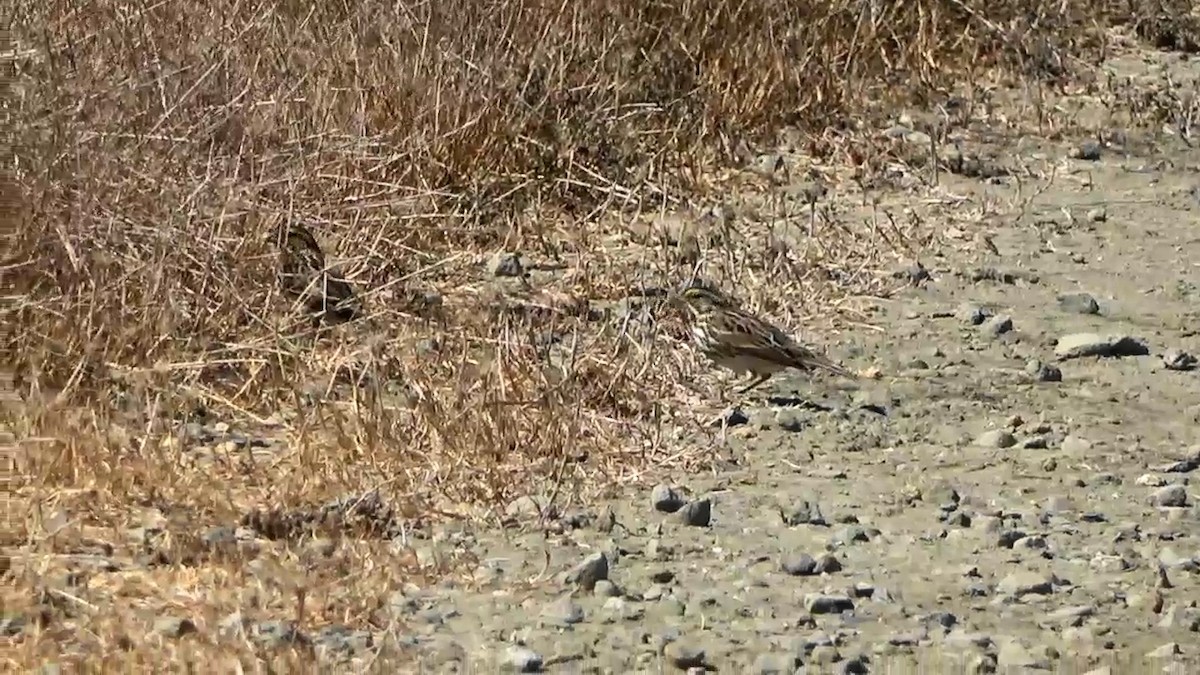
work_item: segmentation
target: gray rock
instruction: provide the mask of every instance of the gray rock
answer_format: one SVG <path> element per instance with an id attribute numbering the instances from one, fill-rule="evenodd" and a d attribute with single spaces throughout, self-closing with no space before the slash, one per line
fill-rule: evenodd
<path id="1" fill-rule="evenodd" d="M 1023 270 L 1011 270 L 1001 269 L 991 266 L 984 266 L 972 270 L 966 275 L 974 282 L 988 281 L 1012 285 L 1021 282 L 1032 284 L 1039 283 L 1040 277 L 1036 275 Z"/>
<path id="2" fill-rule="evenodd" d="M 11 638 L 21 634 L 25 630 L 27 623 L 26 617 L 21 616 L 7 616 L 0 619 L 0 637 Z"/>
<path id="3" fill-rule="evenodd" d="M 800 502 L 794 507 L 789 510 L 780 509 L 780 514 L 783 521 L 787 526 L 808 525 L 824 526 L 828 524 L 821 511 L 818 502 L 805 500 Z"/>
<path id="4" fill-rule="evenodd" d="M 603 552 L 597 552 L 589 555 L 568 572 L 564 581 L 569 584 L 574 584 L 587 591 L 595 589 L 597 582 L 608 579 L 609 571 L 609 564 L 607 555 Z"/>
<path id="5" fill-rule="evenodd" d="M 704 667 L 706 654 L 704 649 L 687 641 L 676 640 L 668 643 L 664 648 L 663 654 L 675 668 L 682 670 Z"/>
<path id="6" fill-rule="evenodd" d="M 866 542 L 870 540 L 870 537 L 865 529 L 859 526 L 844 526 L 836 531 L 832 538 L 832 543 L 843 546 L 858 542 Z"/>
<path id="7" fill-rule="evenodd" d="M 1151 495 L 1151 504 L 1158 507 L 1185 507 L 1188 503 L 1188 496 L 1186 486 L 1178 484 L 1171 484 L 1158 489 Z"/>
<path id="8" fill-rule="evenodd" d="M 523 521 L 542 518 L 548 520 L 557 519 L 558 515 L 557 508 L 546 499 L 541 499 L 527 495 L 514 499 L 505 506 L 505 515 L 510 518 Z"/>
<path id="9" fill-rule="evenodd" d="M 680 490 L 672 486 L 665 484 L 658 484 L 651 490 L 651 500 L 654 510 L 665 513 L 673 513 L 677 511 L 685 505 L 686 500 Z"/>
<path id="10" fill-rule="evenodd" d="M 1182 371 L 1190 371 L 1197 367 L 1198 361 L 1196 357 L 1186 352 L 1172 349 L 1162 354 L 1162 359 L 1164 367 L 1169 370 Z"/>
<path id="11" fill-rule="evenodd" d="M 1189 455 L 1183 459 L 1156 466 L 1153 470 L 1165 473 L 1190 473 L 1200 468 L 1200 445 L 1189 449 Z"/>
<path id="12" fill-rule="evenodd" d="M 154 627 L 154 631 L 166 637 L 173 638 L 178 638 L 197 631 L 197 626 L 191 619 L 176 617 L 160 617 L 155 622 Z"/>
<path id="13" fill-rule="evenodd" d="M 594 522 L 594 526 L 597 531 L 605 533 L 611 533 L 617 524 L 616 514 L 610 505 L 606 505 Z"/>
<path id="14" fill-rule="evenodd" d="M 1096 553 L 1089 561 L 1089 567 L 1095 571 L 1110 574 L 1123 572 L 1133 568 L 1133 563 L 1120 555 L 1110 555 L 1102 553 Z"/>
<path id="15" fill-rule="evenodd" d="M 956 527 L 967 528 L 971 527 L 973 521 L 970 515 L 960 511 L 955 511 L 946 515 L 944 522 L 946 525 Z"/>
<path id="16" fill-rule="evenodd" d="M 1011 331 L 1013 328 L 1013 321 L 1011 317 L 1007 315 L 997 315 L 986 320 L 981 326 L 981 330 L 989 335 L 998 336 Z"/>
<path id="17" fill-rule="evenodd" d="M 202 542 L 211 549 L 221 549 L 227 547 L 233 547 L 237 545 L 238 541 L 235 528 L 224 526 L 218 526 L 207 530 L 201 538 Z"/>
<path id="18" fill-rule="evenodd" d="M 784 159 L 781 155 L 774 153 L 765 153 L 757 156 L 750 162 L 748 168 L 752 171 L 768 178 L 773 177 L 783 169 L 785 165 Z"/>
<path id="19" fill-rule="evenodd" d="M 852 599 L 845 595 L 838 595 L 815 593 L 804 596 L 804 602 L 805 610 L 812 614 L 834 614 L 855 609 Z"/>
<path id="20" fill-rule="evenodd" d="M 841 571 L 843 568 L 842 564 L 838 558 L 832 554 L 827 553 L 817 557 L 816 573 L 821 574 L 832 574 Z"/>
<path id="21" fill-rule="evenodd" d="M 314 560 L 327 558 L 331 556 L 336 549 L 336 544 L 332 539 L 318 537 L 310 540 L 305 543 L 303 549 L 303 555 Z"/>
<path id="22" fill-rule="evenodd" d="M 253 641 L 267 648 L 278 648 L 293 644 L 308 644 L 308 638 L 298 628 L 294 622 L 283 620 L 273 620 L 254 623 L 250 626 L 249 636 Z"/>
<path id="23" fill-rule="evenodd" d="M 1048 548 L 1046 538 L 1040 535 L 1032 535 L 1018 538 L 1013 544 L 1012 548 L 1019 550 L 1044 550 Z"/>
<path id="24" fill-rule="evenodd" d="M 507 672 L 528 673 L 542 672 L 544 662 L 541 655 L 525 647 L 517 645 L 509 645 L 505 650 L 500 659 L 501 669 Z"/>
<path id="25" fill-rule="evenodd" d="M 677 517 L 680 522 L 687 526 L 700 527 L 706 527 L 710 525 L 711 519 L 711 500 L 707 497 L 687 504 L 678 512 Z"/>
<path id="26" fill-rule="evenodd" d="M 518 277 L 524 275 L 524 267 L 520 255 L 516 253 L 502 252 L 498 252 L 491 257 L 488 265 L 488 269 L 491 274 L 497 277 Z"/>
<path id="27" fill-rule="evenodd" d="M 783 557 L 781 564 L 782 570 L 788 574 L 794 576 L 808 576 L 816 574 L 817 561 L 810 555 L 805 553 L 800 554 L 790 554 Z"/>
<path id="28" fill-rule="evenodd" d="M 1099 305 L 1095 298 L 1089 294 L 1085 293 L 1071 293 L 1058 296 L 1058 301 L 1059 307 L 1065 312 L 1088 315 L 1094 315 L 1099 313 L 1100 309 Z"/>
<path id="29" fill-rule="evenodd" d="M 1077 333 L 1063 336 L 1058 339 L 1055 348 L 1055 354 L 1061 360 L 1094 356 L 1106 357 L 1141 356 L 1149 354 L 1149 348 L 1143 340 L 1125 335 L 1102 335 L 1095 333 Z"/>
<path id="30" fill-rule="evenodd" d="M 1078 436 L 1071 434 L 1064 438 L 1060 446 L 1061 450 L 1065 453 L 1070 454 L 1084 454 L 1090 452 L 1093 446 L 1092 442 Z"/>
<path id="31" fill-rule="evenodd" d="M 313 635 L 312 643 L 322 656 L 327 659 L 346 658 L 366 653 L 374 646 L 374 637 L 370 631 L 354 629 L 343 625 L 331 625 L 323 628 Z"/>
<path id="32" fill-rule="evenodd" d="M 608 623 L 615 619 L 619 619 L 625 621 L 639 621 L 644 617 L 645 611 L 643 606 L 639 604 L 632 604 L 621 597 L 609 597 L 604 601 L 603 609 L 608 615 Z"/>
<path id="33" fill-rule="evenodd" d="M 868 657 L 860 654 L 845 659 L 840 669 L 840 675 L 867 675 L 870 671 L 869 667 L 870 661 Z"/>
<path id="34" fill-rule="evenodd" d="M 1007 430 L 1003 429 L 993 429 L 980 434 L 976 439 L 975 444 L 981 447 L 1002 449 L 1011 447 L 1016 444 L 1017 440 L 1013 434 Z"/>
<path id="35" fill-rule="evenodd" d="M 997 538 L 997 546 L 1001 548 L 1011 548 L 1019 541 L 1027 536 L 1024 531 L 1013 529 L 1008 529 L 1000 532 Z"/>
<path id="36" fill-rule="evenodd" d="M 928 632 L 924 630 L 919 629 L 917 630 L 894 633 L 887 637 L 887 643 L 892 646 L 901 647 L 913 647 L 928 639 Z"/>
<path id="37" fill-rule="evenodd" d="M 549 625 L 566 626 L 582 622 L 585 618 L 584 609 L 569 596 L 563 596 L 551 602 L 544 607 L 541 613 L 543 621 Z"/>
<path id="38" fill-rule="evenodd" d="M 663 544 L 658 538 L 648 540 L 643 553 L 646 560 L 654 561 L 669 560 L 674 554 L 674 550 L 671 546 Z"/>
<path id="39" fill-rule="evenodd" d="M 755 660 L 750 672 L 757 675 L 794 675 L 803 664 L 803 660 L 794 654 L 778 653 L 770 653 L 768 654 L 760 654 Z"/>
<path id="40" fill-rule="evenodd" d="M 749 422 L 749 418 L 746 413 L 737 407 L 724 409 L 717 418 L 713 420 L 710 426 L 718 428 L 724 426 L 728 428 L 744 425 Z"/>
<path id="41" fill-rule="evenodd" d="M 1182 650 L 1177 642 L 1168 642 L 1146 653 L 1146 658 L 1151 659 L 1161 659 L 1168 658 L 1182 654 Z"/>
<path id="42" fill-rule="evenodd" d="M 825 666 L 827 667 L 840 660 L 842 656 L 836 647 L 832 645 L 820 645 L 813 648 L 809 655 L 808 660 L 812 664 L 818 666 Z"/>
<path id="43" fill-rule="evenodd" d="M 1030 594 L 1045 595 L 1053 593 L 1054 589 L 1053 579 L 1039 573 L 1022 571 L 1010 574 L 998 583 L 997 590 L 1001 593 L 1019 598 Z"/>
<path id="44" fill-rule="evenodd" d="M 924 619 L 926 624 L 949 631 L 957 625 L 958 621 L 957 616 L 949 612 L 935 612 Z"/>
<path id="45" fill-rule="evenodd" d="M 918 286 L 925 281 L 931 279 L 930 273 L 919 260 L 911 264 L 905 265 L 898 269 L 892 272 L 892 277 L 904 280 L 913 285 Z"/>
<path id="46" fill-rule="evenodd" d="M 997 672 L 998 668 L 997 659 L 994 653 L 980 653 L 971 655 L 964 665 L 966 673 L 970 675 L 990 675 Z"/>
<path id="47" fill-rule="evenodd" d="M 1176 569 L 1191 572 L 1200 571 L 1200 562 L 1195 558 L 1184 556 L 1178 553 L 1172 548 L 1168 546 L 1163 548 L 1159 553 L 1157 557 L 1160 564 L 1167 569 Z"/>
<path id="48" fill-rule="evenodd" d="M 814 649 L 821 646 L 834 646 L 834 639 L 827 633 L 822 631 L 818 631 L 805 636 L 799 640 L 799 647 L 804 654 L 810 653 Z"/>
<path id="49" fill-rule="evenodd" d="M 446 636 L 438 636 L 422 644 L 421 660 L 426 667 L 432 666 L 432 672 L 463 672 L 459 665 L 467 661 L 467 651 L 459 641 Z"/>
<path id="50" fill-rule="evenodd" d="M 1037 359 L 1032 359 L 1026 362 L 1025 372 L 1031 376 L 1034 380 L 1041 382 L 1062 382 L 1062 370 L 1053 364 L 1047 364 Z"/>
<path id="51" fill-rule="evenodd" d="M 1010 640 L 1001 644 L 997 653 L 998 665 L 1004 668 L 1010 668 L 1037 670 L 1047 670 L 1052 667 L 1053 659 L 1058 655 L 1052 649 L 1044 646 L 1028 646 L 1017 640 Z"/>
<path id="52" fill-rule="evenodd" d="M 965 631 L 960 629 L 956 629 L 947 634 L 944 639 L 945 643 L 950 646 L 957 648 L 975 647 L 981 649 L 990 649 L 994 643 L 992 637 L 986 633 Z"/>
<path id="53" fill-rule="evenodd" d="M 1096 611 L 1095 605 L 1075 605 L 1061 608 L 1047 614 L 1044 619 L 1045 623 L 1059 625 L 1078 626 L 1082 624 L 1085 619 L 1094 615 Z"/>
<path id="54" fill-rule="evenodd" d="M 624 594 L 618 585 L 606 579 L 595 582 L 593 590 L 593 594 L 598 597 L 619 597 Z"/>
<path id="55" fill-rule="evenodd" d="M 247 622 L 241 612 L 233 612 L 221 620 L 217 625 L 217 633 L 219 637 L 230 639 L 244 638 Z"/>
<path id="56" fill-rule="evenodd" d="M 781 568 L 791 576 L 806 576 L 835 573 L 842 570 L 841 562 L 831 554 L 823 554 L 815 558 L 808 554 L 791 554 L 784 556 L 781 562 Z"/>
<path id="57" fill-rule="evenodd" d="M 1097 161 L 1101 158 L 1102 150 L 1102 146 L 1098 141 L 1092 140 L 1084 140 L 1081 144 L 1070 151 L 1070 157 L 1086 161 Z"/>
<path id="58" fill-rule="evenodd" d="M 774 423 L 776 427 L 788 432 L 795 433 L 801 432 L 810 427 L 810 421 L 807 415 L 800 411 L 789 409 L 782 409 L 775 413 Z"/>
<path id="59" fill-rule="evenodd" d="M 978 326 L 993 315 L 991 311 L 983 307 L 967 303 L 963 303 L 955 312 L 955 317 L 963 322 L 973 326 Z"/>

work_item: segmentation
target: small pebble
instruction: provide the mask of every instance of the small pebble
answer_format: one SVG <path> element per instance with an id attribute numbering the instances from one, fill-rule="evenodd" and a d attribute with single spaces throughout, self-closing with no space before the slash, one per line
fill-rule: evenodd
<path id="1" fill-rule="evenodd" d="M 1151 502 L 1154 506 L 1161 507 L 1185 507 L 1188 503 L 1188 496 L 1186 486 L 1177 484 L 1162 487 L 1156 490 L 1151 497 Z"/>
<path id="2" fill-rule="evenodd" d="M 178 638 L 188 634 L 196 632 L 197 628 L 194 622 L 187 618 L 169 617 L 161 617 L 155 621 L 154 628 L 155 632 L 170 638 Z"/>
<path id="3" fill-rule="evenodd" d="M 994 448 L 1009 448 L 1016 444 L 1017 440 L 1011 432 L 1003 429 L 994 429 L 985 432 L 976 438 L 976 444 L 981 447 Z"/>
<path id="4" fill-rule="evenodd" d="M 821 508 L 817 502 L 804 500 L 799 502 L 795 507 L 790 510 L 780 510 L 780 514 L 783 521 L 787 526 L 810 525 L 824 526 L 828 523 L 821 512 Z"/>
<path id="5" fill-rule="evenodd" d="M 1060 368 L 1052 364 L 1048 364 L 1036 359 L 1032 359 L 1026 362 L 1025 372 L 1038 382 L 1061 382 L 1063 374 Z"/>
<path id="6" fill-rule="evenodd" d="M 1089 161 L 1097 161 L 1101 158 L 1102 146 L 1098 141 L 1092 140 L 1086 140 L 1070 151 L 1071 158 Z"/>
<path id="7" fill-rule="evenodd" d="M 665 647 L 663 653 L 673 666 L 679 669 L 684 670 L 703 667 L 705 663 L 705 651 L 696 645 L 683 641 L 676 640 L 668 643 Z"/>
<path id="8" fill-rule="evenodd" d="M 1092 295 L 1085 293 L 1071 293 L 1058 296 L 1058 302 L 1059 306 L 1063 311 L 1071 313 L 1090 315 L 1098 314 L 1100 310 L 1099 304 Z"/>
<path id="9" fill-rule="evenodd" d="M 1013 328 L 1013 321 L 1011 317 L 1007 315 L 997 315 L 988 319 L 982 324 L 981 329 L 986 333 L 994 336 L 998 336 L 1011 331 Z"/>
<path id="10" fill-rule="evenodd" d="M 665 513 L 674 513 L 684 506 L 686 500 L 678 489 L 669 485 L 663 484 L 658 484 L 652 490 L 651 495 L 651 499 L 653 506 L 657 511 Z"/>
<path id="11" fill-rule="evenodd" d="M 835 614 L 854 609 L 854 604 L 852 599 L 844 595 L 837 595 L 821 594 L 813 593 L 805 596 L 804 602 L 805 610 L 812 614 Z"/>
<path id="12" fill-rule="evenodd" d="M 576 624 L 582 622 L 585 617 L 583 608 L 569 597 L 562 597 L 546 605 L 541 612 L 542 617 L 548 624 L 563 626 Z"/>
<path id="13" fill-rule="evenodd" d="M 505 651 L 501 660 L 502 668 L 508 671 L 520 673 L 536 673 L 542 671 L 544 661 L 541 655 L 527 648 L 517 645 L 509 645 Z"/>
<path id="14" fill-rule="evenodd" d="M 1077 333 L 1063 336 L 1058 339 L 1055 348 L 1055 355 L 1062 360 L 1094 356 L 1112 357 L 1129 356 L 1143 356 L 1149 354 L 1149 349 L 1145 342 L 1137 338 L 1125 335 L 1102 335 L 1094 333 Z"/>
<path id="15" fill-rule="evenodd" d="M 1197 367 L 1198 361 L 1196 357 L 1186 352 L 1178 350 L 1169 350 L 1162 355 L 1162 359 L 1164 367 L 1169 370 L 1180 371 L 1190 371 Z"/>
<path id="16" fill-rule="evenodd" d="M 600 581 L 607 580 L 609 572 L 609 563 L 605 552 L 597 552 L 589 555 L 567 574 L 566 582 L 577 585 L 584 590 L 593 590 Z"/>
<path id="17" fill-rule="evenodd" d="M 1014 572 L 1002 579 L 997 586 L 997 590 L 1003 594 L 1018 597 L 1029 595 L 1046 595 L 1054 592 L 1053 580 L 1034 572 Z"/>
<path id="18" fill-rule="evenodd" d="M 1068 435 L 1061 443 L 1060 447 L 1063 452 L 1070 454 L 1082 454 L 1091 451 L 1093 444 L 1089 441 L 1076 435 Z"/>
<path id="19" fill-rule="evenodd" d="M 978 326 L 984 322 L 988 317 L 992 316 L 992 312 L 980 306 L 969 304 L 964 304 L 959 307 L 955 314 L 956 318 L 963 322 L 973 326 Z"/>
<path id="20" fill-rule="evenodd" d="M 524 266 L 519 254 L 506 252 L 497 252 L 490 260 L 488 266 L 489 271 L 493 276 L 500 277 L 518 277 L 524 275 Z"/>

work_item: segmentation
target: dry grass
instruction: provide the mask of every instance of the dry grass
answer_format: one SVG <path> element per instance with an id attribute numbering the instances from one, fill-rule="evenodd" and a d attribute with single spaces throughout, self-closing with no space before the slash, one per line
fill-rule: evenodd
<path id="1" fill-rule="evenodd" d="M 781 137 L 806 161 L 791 173 L 817 172 L 837 188 L 871 183 L 891 157 L 875 130 L 900 108 L 933 109 L 950 95 L 975 96 L 960 84 L 1024 77 L 1052 83 L 1104 47 L 1093 2 L 974 0 L 725 2 L 531 1 L 418 3 L 172 2 L 138 6 L 98 0 L 84 3 L 20 3 L 3 54 L 10 80 L 4 98 L 16 159 L 5 167 L 5 367 L 19 396 L 5 408 L 8 430 L 21 441 L 5 539 L 15 584 L 4 605 L 9 614 L 36 607 L 53 620 L 13 658 L 24 667 L 70 649 L 121 668 L 159 658 L 162 640 L 140 641 L 139 611 L 192 613 L 206 637 L 178 646 L 180 662 L 215 648 L 212 626 L 254 587 L 240 557 L 215 558 L 194 540 L 208 527 L 250 520 L 274 535 L 286 560 L 309 524 L 293 516 L 335 498 L 379 489 L 391 506 L 382 526 L 420 532 L 427 521 L 447 516 L 499 518 L 506 503 L 527 492 L 552 496 L 565 506 L 607 487 L 697 459 L 693 382 L 702 366 L 678 344 L 678 325 L 632 291 L 679 282 L 698 268 L 789 324 L 855 322 L 853 297 L 888 293 L 892 260 L 918 252 L 931 233 L 920 221 L 886 218 L 857 229 L 822 220 L 814 234 L 781 242 L 772 226 L 806 227 L 810 212 L 777 187 L 753 185 L 733 165 Z M 275 290 L 269 231 L 289 218 L 308 221 L 366 299 L 368 319 L 315 337 Z M 405 574 L 438 574 L 378 542 L 379 527 L 356 528 L 340 521 L 318 527 L 348 540 L 319 570 L 369 569 L 338 584 L 346 598 L 309 601 L 308 621 L 375 625 L 380 592 Z M 49 587 L 74 554 L 97 546 L 108 555 L 162 555 L 157 567 L 105 573 L 106 586 L 81 586 L 74 601 Z M 188 421 L 276 440 L 274 452 L 260 453 L 217 439 L 200 448 L 177 430 Z M 525 280 L 492 278 L 486 260 L 499 251 L 523 252 Z M 289 614 L 289 594 L 281 591 L 258 605 L 264 617 Z M 725 216 L 701 228 L 687 214 L 716 204 Z M 130 527 L 150 527 L 156 543 L 129 544 Z"/>

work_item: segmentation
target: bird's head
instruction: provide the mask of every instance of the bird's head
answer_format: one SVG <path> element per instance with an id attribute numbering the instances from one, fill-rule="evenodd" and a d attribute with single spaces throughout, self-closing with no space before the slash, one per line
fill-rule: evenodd
<path id="1" fill-rule="evenodd" d="M 732 301 L 721 292 L 703 285 L 693 284 L 680 291 L 677 296 L 678 300 L 695 314 L 704 314 L 718 309 L 732 306 Z"/>

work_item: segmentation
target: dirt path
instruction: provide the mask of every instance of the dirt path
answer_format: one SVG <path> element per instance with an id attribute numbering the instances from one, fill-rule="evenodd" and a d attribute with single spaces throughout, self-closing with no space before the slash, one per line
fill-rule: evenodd
<path id="1" fill-rule="evenodd" d="M 1015 180 L 986 181 L 944 176 L 938 191 L 948 228 L 965 214 L 988 212 L 994 253 L 972 235 L 946 236 L 941 255 L 923 261 L 931 278 L 878 306 L 871 319 L 884 331 L 856 333 L 829 350 L 857 367 L 877 366 L 884 375 L 853 390 L 837 382 L 778 379 L 772 393 L 809 395 L 831 410 L 745 400 L 746 423 L 734 428 L 711 474 L 675 477 L 688 500 L 710 499 L 712 520 L 702 527 L 704 507 L 676 509 L 665 489 L 633 491 L 611 502 L 615 528 L 600 505 L 558 535 L 477 533 L 458 541 L 481 558 L 478 591 L 424 590 L 409 597 L 392 636 L 432 672 L 462 667 L 562 668 L 564 672 L 656 672 L 707 666 L 723 672 L 890 672 L 901 665 L 930 672 L 1055 669 L 1065 672 L 1195 672 L 1200 669 L 1199 496 L 1189 480 L 1200 465 L 1200 382 L 1197 372 L 1165 368 L 1166 352 L 1200 353 L 1200 153 L 1175 139 L 1159 154 L 1105 146 L 1096 160 L 1069 158 L 1076 145 L 1044 142 L 996 149 L 1057 166 L 1053 179 L 1022 195 Z M 1141 356 L 1059 358 L 1055 341 L 1081 332 L 1133 338 L 1149 350 Z M 605 556 L 601 583 L 567 583 L 561 572 L 594 564 Z M 451 543 L 426 546 L 426 556 Z"/>

